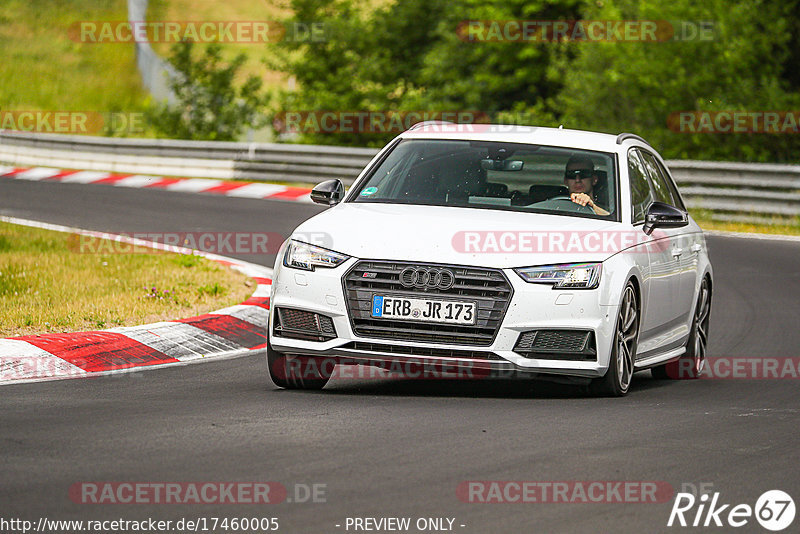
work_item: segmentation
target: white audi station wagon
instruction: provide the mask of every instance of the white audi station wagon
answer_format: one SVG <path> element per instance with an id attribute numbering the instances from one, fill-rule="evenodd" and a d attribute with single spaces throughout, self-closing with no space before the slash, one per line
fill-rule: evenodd
<path id="1" fill-rule="evenodd" d="M 417 369 L 407 376 L 539 378 L 586 385 L 594 394 L 620 396 L 628 393 L 634 373 L 649 368 L 657 378 L 697 377 L 704 368 L 713 282 L 704 234 L 689 214 L 665 162 L 645 140 L 633 134 L 612 135 L 574 130 L 500 125 L 461 125 L 425 122 L 396 137 L 372 159 L 347 192 L 339 180 L 324 181 L 312 190 L 311 200 L 331 207 L 301 224 L 280 249 L 273 276 L 267 350 L 268 371 L 274 383 L 283 388 L 318 389 L 324 387 L 339 364 L 363 364 L 391 371 Z"/>

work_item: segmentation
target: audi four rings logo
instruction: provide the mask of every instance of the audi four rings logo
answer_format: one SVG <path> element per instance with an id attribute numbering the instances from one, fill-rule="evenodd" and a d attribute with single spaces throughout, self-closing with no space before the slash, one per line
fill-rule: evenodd
<path id="1" fill-rule="evenodd" d="M 420 289 L 437 289 L 446 290 L 451 288 L 455 282 L 455 276 L 453 272 L 445 269 L 441 269 L 420 267 L 408 267 L 401 272 L 400 277 L 400 281 L 403 286 L 410 288 L 412 287 Z"/>

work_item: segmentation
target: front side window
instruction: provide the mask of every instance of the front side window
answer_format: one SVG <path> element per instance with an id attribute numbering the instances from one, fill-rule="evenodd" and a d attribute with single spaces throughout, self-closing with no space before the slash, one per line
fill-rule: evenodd
<path id="1" fill-rule="evenodd" d="M 550 213 L 618 220 L 617 177 L 614 156 L 607 153 L 557 147 L 514 143 L 458 140 L 404 140 L 397 145 L 351 196 L 349 201 L 361 203 L 395 203 Z M 585 195 L 590 200 L 585 207 L 570 199 L 575 194 Z"/>
<path id="2" fill-rule="evenodd" d="M 641 155 L 649 174 L 655 195 L 656 200 L 660 201 L 680 209 L 684 208 L 676 189 L 666 171 L 654 155 L 646 151 L 640 150 Z"/>
<path id="3" fill-rule="evenodd" d="M 647 211 L 650 205 L 654 200 L 650 185 L 647 178 L 645 168 L 636 150 L 632 149 L 628 151 L 628 168 L 632 207 L 633 221 L 635 223 L 643 222 Z"/>
<path id="4" fill-rule="evenodd" d="M 661 173 L 658 163 L 653 155 L 646 151 L 638 151 L 641 157 L 650 178 L 653 189 L 655 200 L 662 202 L 674 207 L 678 206 L 672 191 L 667 184 L 665 178 Z"/>

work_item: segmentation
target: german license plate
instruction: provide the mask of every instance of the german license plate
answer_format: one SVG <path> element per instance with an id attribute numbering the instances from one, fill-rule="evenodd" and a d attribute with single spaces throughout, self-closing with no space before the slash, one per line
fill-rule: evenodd
<path id="1" fill-rule="evenodd" d="M 470 325 L 475 324 L 476 314 L 476 306 L 474 302 L 384 296 L 374 295 L 372 299 L 371 317 L 376 318 L 382 318 L 398 320 L 405 320 Z"/>

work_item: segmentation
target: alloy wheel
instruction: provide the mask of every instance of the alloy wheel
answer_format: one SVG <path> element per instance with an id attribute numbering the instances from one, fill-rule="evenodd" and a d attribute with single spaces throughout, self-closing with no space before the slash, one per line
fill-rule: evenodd
<path id="1" fill-rule="evenodd" d="M 617 324 L 616 341 L 617 346 L 616 354 L 618 374 L 618 386 L 621 391 L 625 391 L 629 388 L 634 370 L 634 363 L 639 326 L 639 315 L 635 292 L 632 286 L 628 285 L 625 290 Z"/>

